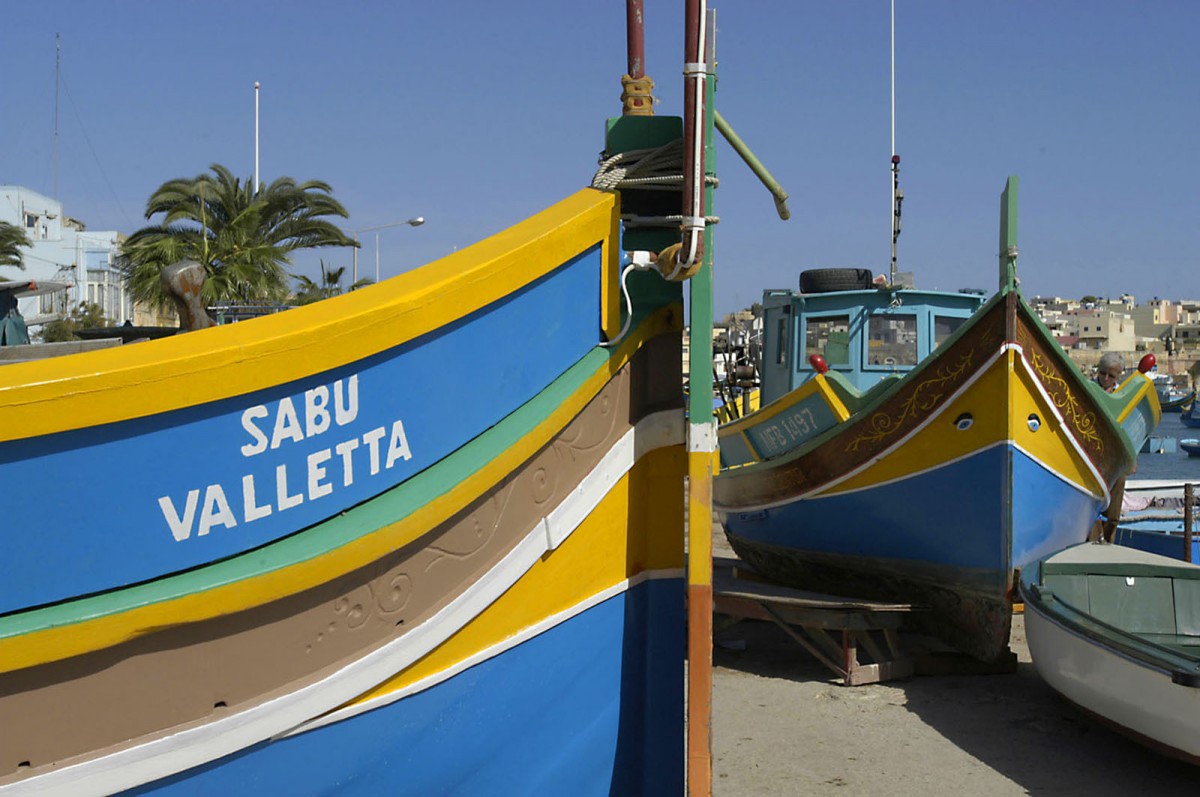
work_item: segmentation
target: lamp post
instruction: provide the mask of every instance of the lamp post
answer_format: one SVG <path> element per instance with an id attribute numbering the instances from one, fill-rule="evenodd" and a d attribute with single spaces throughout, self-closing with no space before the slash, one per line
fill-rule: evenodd
<path id="1" fill-rule="evenodd" d="M 358 279 L 357 257 L 358 247 L 358 237 L 360 232 L 376 231 L 389 228 L 404 226 L 418 227 L 425 223 L 424 217 L 419 216 L 403 221 L 353 230 L 355 243 L 353 254 L 352 277 L 352 285 L 357 283 Z M 377 231 L 376 236 L 376 283 L 380 278 L 379 265 L 379 236 Z"/>

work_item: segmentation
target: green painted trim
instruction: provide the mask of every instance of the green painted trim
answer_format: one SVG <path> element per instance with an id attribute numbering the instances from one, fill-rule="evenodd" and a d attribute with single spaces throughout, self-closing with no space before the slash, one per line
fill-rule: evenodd
<path id="1" fill-rule="evenodd" d="M 1000 278 L 999 283 L 999 291 L 1005 291 L 1016 286 L 1016 279 L 1018 212 L 1018 177 L 1009 176 L 1001 196 L 1001 211 L 999 253 Z"/>
<path id="2" fill-rule="evenodd" d="M 703 263 L 698 273 L 689 280 L 689 394 L 688 398 L 690 423 L 695 423 L 713 419 L 713 353 L 712 336 L 714 317 L 714 294 L 713 259 L 714 233 L 712 225 L 706 225 L 704 233 L 704 248 Z M 710 72 L 705 79 L 705 175 L 716 176 L 714 100 L 716 75 Z M 714 190 L 712 182 L 707 182 L 705 188 L 705 215 L 714 215 Z"/>
<path id="3" fill-rule="evenodd" d="M 1200 685 L 1200 656 L 1189 655 L 1110 625 L 1058 598 L 1053 591 L 1039 585 L 1024 585 L 1021 591 L 1027 611 L 1039 611 L 1053 621 L 1099 645 L 1121 653 L 1145 665 L 1167 671 L 1178 684 L 1194 687 Z"/>
<path id="4" fill-rule="evenodd" d="M 496 459 L 548 417 L 618 353 L 614 350 L 596 347 L 527 403 L 453 453 L 394 488 L 296 534 L 256 550 L 214 564 L 147 583 L 0 618 L 0 639 L 76 624 L 222 587 L 313 560 L 406 517 L 433 499 L 445 494 Z M 646 315 L 641 314 L 631 334 L 645 336 Z"/>

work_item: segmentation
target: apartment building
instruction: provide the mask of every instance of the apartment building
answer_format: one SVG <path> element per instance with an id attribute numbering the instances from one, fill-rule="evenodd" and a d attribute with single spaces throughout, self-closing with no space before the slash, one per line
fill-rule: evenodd
<path id="1" fill-rule="evenodd" d="M 23 228 L 32 245 L 22 249 L 24 271 L 6 267 L 2 272 L 5 279 L 25 279 L 62 285 L 63 289 L 19 301 L 19 310 L 30 327 L 60 318 L 83 302 L 99 304 L 105 317 L 118 324 L 133 319 L 134 309 L 114 265 L 123 234 L 115 231 L 89 231 L 84 223 L 66 216 L 61 202 L 20 186 L 0 184 L 0 220 Z"/>

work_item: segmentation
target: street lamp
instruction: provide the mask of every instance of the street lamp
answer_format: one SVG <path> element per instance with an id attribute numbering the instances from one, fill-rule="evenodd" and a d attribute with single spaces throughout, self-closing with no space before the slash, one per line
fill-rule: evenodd
<path id="1" fill-rule="evenodd" d="M 357 259 L 358 245 L 358 236 L 360 232 L 376 231 L 388 228 L 403 226 L 417 227 L 425 223 L 424 217 L 420 216 L 403 221 L 363 228 L 354 231 L 355 247 L 353 252 L 352 285 L 357 283 L 358 279 Z M 378 284 L 380 275 L 379 268 L 379 236 L 377 231 L 376 236 L 376 276 L 375 280 Z"/>

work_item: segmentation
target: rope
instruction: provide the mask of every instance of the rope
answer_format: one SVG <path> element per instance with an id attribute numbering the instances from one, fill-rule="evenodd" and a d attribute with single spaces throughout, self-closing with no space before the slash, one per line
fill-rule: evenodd
<path id="1" fill-rule="evenodd" d="M 649 178 L 657 182 L 665 182 L 670 179 L 675 179 L 681 182 L 680 166 L 682 162 L 683 139 L 677 139 L 660 147 L 632 150 L 616 154 L 601 161 L 599 167 L 592 180 L 592 187 L 607 190 L 615 190 L 627 186 L 626 179 L 634 179 L 643 180 Z"/>
<path id="2" fill-rule="evenodd" d="M 687 219 L 693 218 L 680 215 L 652 216 L 640 216 L 623 214 L 621 218 L 628 228 L 643 226 L 652 226 L 659 227 L 671 224 L 682 224 Z M 705 216 L 704 220 L 705 224 L 717 224 L 721 221 L 718 216 Z"/>

